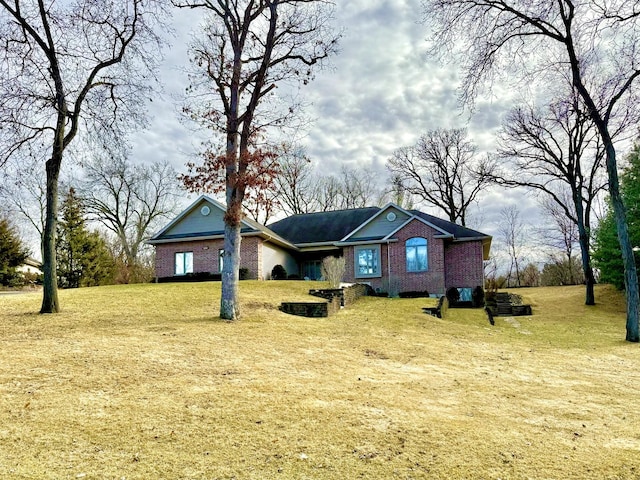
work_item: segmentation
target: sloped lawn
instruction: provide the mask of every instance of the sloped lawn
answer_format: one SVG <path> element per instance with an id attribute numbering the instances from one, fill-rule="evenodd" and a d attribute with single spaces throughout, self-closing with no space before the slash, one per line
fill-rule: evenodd
<path id="1" fill-rule="evenodd" d="M 624 342 L 624 301 L 608 286 L 597 288 L 598 307 L 583 307 L 582 287 L 519 290 L 534 309 L 534 317 L 498 318 L 492 328 L 481 310 L 450 310 L 442 321 L 421 313 L 428 300 L 368 298 L 326 320 L 287 316 L 276 309 L 281 301 L 307 300 L 306 290 L 322 285 L 308 282 L 247 282 L 242 282 L 243 321 L 229 324 L 215 318 L 221 286 L 215 283 L 143 285 L 79 289 L 61 292 L 62 314 L 43 316 L 36 314 L 42 298 L 37 294 L 0 297 L 0 478 L 173 479 L 567 479 L 640 479 L 640 346 Z"/>

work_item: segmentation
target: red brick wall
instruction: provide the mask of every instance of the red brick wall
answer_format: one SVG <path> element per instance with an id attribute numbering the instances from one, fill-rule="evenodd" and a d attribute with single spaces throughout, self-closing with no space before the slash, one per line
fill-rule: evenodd
<path id="1" fill-rule="evenodd" d="M 476 241 L 453 243 L 449 240 L 434 238 L 440 233 L 416 219 L 394 235 L 397 242 L 381 245 L 381 253 L 382 277 L 376 278 L 356 279 L 354 271 L 354 247 L 344 247 L 346 263 L 345 281 L 368 283 L 375 289 L 392 293 L 407 291 L 426 291 L 432 294 L 444 294 L 449 287 L 474 287 L 483 285 L 482 241 Z M 414 237 L 422 237 L 427 239 L 428 261 L 428 270 L 424 272 L 406 272 L 406 241 Z M 389 281 L 388 257 L 391 267 Z"/>
<path id="2" fill-rule="evenodd" d="M 446 287 L 467 287 L 474 288 L 477 286 L 483 286 L 483 250 L 481 241 L 471 241 L 448 244 L 445 249 L 446 275 Z"/>
<path id="3" fill-rule="evenodd" d="M 193 264 L 194 272 L 201 272 L 220 273 L 218 267 L 218 251 L 223 248 L 223 239 L 217 240 L 204 240 L 172 243 L 160 244 L 156 245 L 156 264 L 155 268 L 157 277 L 169 277 L 175 275 L 175 253 L 193 251 Z M 241 246 L 241 268 L 248 268 L 250 279 L 263 279 L 262 264 L 262 240 L 258 237 L 247 237 L 242 239 Z"/>
<path id="4" fill-rule="evenodd" d="M 445 292 L 445 273 L 443 243 L 442 239 L 434 238 L 439 232 L 417 220 L 414 220 L 393 236 L 399 241 L 390 245 L 391 267 L 391 275 L 398 284 L 397 292 L 410 291 L 427 291 L 432 294 L 440 294 Z M 428 268 L 426 272 L 406 272 L 406 241 L 414 237 L 422 237 L 427 239 Z"/>
<path id="5" fill-rule="evenodd" d="M 442 239 L 433 238 L 440 233 L 416 219 L 401 230 L 394 237 L 399 241 L 388 244 L 382 244 L 381 249 L 381 268 L 382 277 L 376 278 L 356 279 L 354 269 L 354 247 L 345 247 L 344 252 L 346 264 L 345 280 L 349 282 L 357 281 L 370 284 L 373 288 L 392 293 L 407 291 L 427 291 L 434 294 L 445 294 L 444 244 Z M 427 239 L 428 267 L 427 272 L 406 272 L 406 250 L 405 241 L 414 237 L 422 237 Z M 389 279 L 388 257 L 391 266 Z"/>

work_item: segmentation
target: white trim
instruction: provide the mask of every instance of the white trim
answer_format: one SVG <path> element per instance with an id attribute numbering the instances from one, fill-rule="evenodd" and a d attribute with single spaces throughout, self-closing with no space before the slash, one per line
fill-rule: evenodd
<path id="1" fill-rule="evenodd" d="M 341 247 L 355 246 L 364 245 L 386 244 L 393 243 L 397 243 L 399 239 L 389 239 L 383 238 L 385 239 L 373 240 L 358 241 L 348 242 L 336 242 L 335 245 Z"/>
<path id="2" fill-rule="evenodd" d="M 355 279 L 382 278 L 382 271 L 381 244 L 373 245 L 366 245 L 360 244 L 355 246 L 353 255 L 354 259 L 354 275 Z M 375 273 L 369 274 L 359 274 L 358 252 L 362 250 L 373 250 L 376 252 L 377 260 L 377 268 Z M 372 247 L 378 247 L 376 248 L 370 248 Z"/>
<path id="3" fill-rule="evenodd" d="M 155 239 L 163 234 L 170 229 L 182 219 L 186 216 L 188 212 L 192 210 L 200 201 L 204 199 L 208 199 L 207 195 L 201 195 L 171 221 L 160 230 L 151 237 L 147 242 L 151 244 Z"/>
<path id="4" fill-rule="evenodd" d="M 157 240 L 157 238 L 165 233 L 173 227 L 193 211 L 200 202 L 206 201 L 224 213 L 226 213 L 226 207 L 219 202 L 208 196 L 203 194 L 201 195 L 163 228 L 151 237 L 151 239 L 146 243 L 151 243 Z M 255 231 L 255 226 L 247 222 L 244 219 L 240 222 Z"/>
<path id="5" fill-rule="evenodd" d="M 201 195 L 179 214 L 168 224 L 149 239 L 145 243 L 152 245 L 158 244 L 202 240 L 210 240 L 224 238 L 224 234 L 201 236 L 196 235 L 179 238 L 166 239 L 159 238 L 181 221 L 194 210 L 201 202 L 205 201 L 226 214 L 226 207 L 222 204 L 214 199 L 206 195 Z M 298 250 L 297 246 L 284 239 L 257 222 L 252 223 L 244 219 L 241 222 L 243 226 L 252 230 L 249 232 L 241 233 L 241 237 L 256 236 L 262 236 L 267 237 L 267 240 L 273 241 L 286 248 Z"/>
<path id="6" fill-rule="evenodd" d="M 224 234 L 217 235 L 200 236 L 192 237 L 187 237 L 168 239 L 150 240 L 146 242 L 147 244 L 154 245 L 172 243 L 176 243 L 196 241 L 203 240 L 215 240 L 224 238 Z"/>
<path id="7" fill-rule="evenodd" d="M 405 214 L 410 217 L 414 216 L 412 214 L 401 207 L 391 202 L 389 202 L 377 212 L 355 229 L 339 241 L 343 242 L 347 240 L 374 220 L 381 215 L 390 208 L 394 208 Z"/>
<path id="8" fill-rule="evenodd" d="M 416 215 L 411 215 L 409 219 L 393 231 L 386 236 L 383 240 L 386 240 L 408 225 L 409 223 L 415 219 L 432 228 L 439 232 L 441 232 L 442 236 L 438 235 L 434 236 L 437 238 L 454 238 L 453 234 L 449 233 L 420 217 Z"/>

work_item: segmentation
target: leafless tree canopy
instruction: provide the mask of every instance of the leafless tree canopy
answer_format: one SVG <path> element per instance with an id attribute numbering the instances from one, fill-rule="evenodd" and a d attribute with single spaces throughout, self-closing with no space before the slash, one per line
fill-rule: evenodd
<path id="1" fill-rule="evenodd" d="M 15 157 L 46 159 L 46 215 L 43 236 L 43 261 L 44 281 L 42 313 L 53 313 L 59 310 L 57 291 L 55 246 L 58 203 L 58 182 L 64 153 L 82 129 L 113 132 L 138 119 L 136 115 L 141 104 L 140 95 L 147 91 L 151 69 L 158 56 L 159 39 L 151 28 L 162 13 L 162 3 L 155 0 L 81 0 L 77 2 L 52 1 L 48 3 L 0 0 L 0 165 Z"/>
<path id="2" fill-rule="evenodd" d="M 114 235 L 127 267 L 134 268 L 140 259 L 140 253 L 145 241 L 149 239 L 161 222 L 176 214 L 179 187 L 176 172 L 167 162 L 157 162 L 147 165 L 132 165 L 122 156 L 97 155 L 85 167 L 85 178 L 80 185 L 80 193 L 90 220 L 98 222 Z"/>
<path id="3" fill-rule="evenodd" d="M 190 89 L 191 101 L 186 109 L 193 119 L 224 137 L 222 146 L 213 139 L 206 155 L 223 155 L 226 199 L 224 261 L 220 315 L 223 319 L 233 320 L 239 317 L 238 288 L 238 275 L 240 244 L 240 225 L 247 186 L 251 183 L 247 175 L 251 159 L 259 159 L 262 147 L 274 127 L 286 126 L 298 113 L 298 102 L 284 102 L 284 96 L 278 94 L 278 87 L 306 84 L 313 78 L 315 68 L 337 50 L 337 36 L 333 34 L 330 23 L 333 15 L 333 3 L 325 0 L 175 0 L 180 7 L 205 8 L 209 15 L 202 34 L 194 43 L 192 49 L 193 72 Z"/>
<path id="4" fill-rule="evenodd" d="M 315 207 L 314 202 L 314 182 L 313 165 L 302 147 L 292 146 L 285 150 L 278 160 L 278 173 L 275 178 L 275 182 L 278 199 L 283 210 L 289 215 L 308 213 L 313 212 Z"/>
<path id="5" fill-rule="evenodd" d="M 627 301 L 627 341 L 640 342 L 640 299 L 637 274 L 623 201 L 620 195 L 614 134 L 620 125 L 628 124 L 627 117 L 637 110 L 639 90 L 637 79 L 640 75 L 640 9 L 637 1 L 621 0 L 424 0 L 425 17 L 434 27 L 433 37 L 434 49 L 444 54 L 459 53 L 464 72 L 462 99 L 471 103 L 480 88 L 500 74 L 503 79 L 516 78 L 524 84 L 547 89 L 568 79 L 583 102 L 601 138 L 605 152 L 610 196 L 623 258 Z"/>
<path id="6" fill-rule="evenodd" d="M 478 198 L 482 191 L 490 182 L 495 165 L 489 158 L 479 158 L 476 146 L 467 139 L 466 129 L 438 129 L 424 134 L 414 146 L 398 148 L 386 164 L 396 181 L 403 182 L 408 192 L 426 203 L 442 209 L 451 221 L 466 225 L 467 210 Z"/>
<path id="7" fill-rule="evenodd" d="M 120 128 L 141 120 L 140 99 L 150 88 L 150 69 L 158 58 L 159 39 L 150 27 L 162 8 L 159 2 L 147 0 L 103 0 L 72 3 L 55 1 L 47 4 L 32 2 L 0 0 L 0 101 L 0 163 L 15 155 L 28 156 L 50 149 L 56 129 L 56 122 L 61 121 L 66 125 L 64 147 L 68 145 L 81 127 L 91 129 Z"/>
<path id="8" fill-rule="evenodd" d="M 608 121 L 612 116 L 623 117 L 634 102 L 620 102 L 622 95 L 637 96 L 637 86 L 632 82 L 640 73 L 640 39 L 637 34 L 639 17 L 637 3 L 624 0 L 582 1 L 574 0 L 424 0 L 425 21 L 434 27 L 432 42 L 434 51 L 443 56 L 457 53 L 464 73 L 463 99 L 471 102 L 480 89 L 500 77 L 503 82 L 507 75 L 528 85 L 542 84 L 547 90 L 562 79 L 573 80 L 571 61 L 575 61 L 580 71 L 580 81 L 593 95 L 595 106 Z"/>
<path id="9" fill-rule="evenodd" d="M 507 275 L 507 286 L 522 286 L 522 271 L 526 260 L 525 256 L 526 236 L 526 227 L 522 220 L 519 209 L 514 206 L 504 207 L 500 212 L 500 224 L 498 229 L 499 239 L 504 244 L 510 260 L 510 264 Z"/>
<path id="10" fill-rule="evenodd" d="M 302 104 L 291 95 L 278 91 L 278 87 L 309 83 L 314 77 L 315 69 L 337 50 L 337 37 L 333 35 L 330 23 L 332 16 L 332 3 L 320 0 L 245 0 L 237 2 L 218 0 L 201 1 L 175 1 L 179 6 L 192 8 L 203 7 L 209 11 L 202 33 L 193 41 L 191 48 L 193 68 L 190 76 L 189 101 L 186 110 L 195 121 L 226 136 L 229 132 L 231 117 L 237 125 L 234 133 L 241 136 L 246 148 L 255 147 L 264 141 L 270 127 L 296 126 Z M 211 148 L 218 148 L 214 142 Z"/>
<path id="11" fill-rule="evenodd" d="M 563 207 L 550 197 L 544 197 L 540 203 L 548 223 L 537 230 L 543 242 L 550 250 L 548 257 L 551 266 L 546 268 L 548 274 L 553 271 L 556 280 L 554 284 L 574 285 L 585 282 L 585 275 L 579 271 L 584 269 L 575 250 L 579 247 L 580 235 L 578 226 L 574 220 L 567 215 Z M 570 193 L 566 191 L 559 196 L 564 199 L 565 203 L 571 205 L 573 201 Z"/>
<path id="12" fill-rule="evenodd" d="M 554 103 L 544 110 L 528 106 L 520 106 L 511 111 L 505 120 L 499 139 L 499 154 L 503 161 L 501 171 L 496 174 L 496 182 L 502 185 L 526 187 L 544 195 L 554 203 L 564 218 L 573 223 L 578 232 L 584 275 L 586 279 L 586 305 L 595 304 L 594 286 L 595 282 L 590 255 L 590 235 L 593 204 L 606 188 L 607 183 L 604 168 L 604 150 L 601 139 L 590 116 L 586 113 L 580 98 L 575 93 Z M 553 215 L 556 210 L 549 207 L 544 210 Z"/>
<path id="13" fill-rule="evenodd" d="M 5 208 L 12 213 L 13 218 L 18 218 L 26 225 L 28 229 L 36 233 L 41 245 L 44 231 L 46 207 L 46 175 L 37 159 L 29 162 L 9 162 L 5 165 L 0 187 L 0 200 Z M 40 244 L 40 256 L 42 247 Z"/>

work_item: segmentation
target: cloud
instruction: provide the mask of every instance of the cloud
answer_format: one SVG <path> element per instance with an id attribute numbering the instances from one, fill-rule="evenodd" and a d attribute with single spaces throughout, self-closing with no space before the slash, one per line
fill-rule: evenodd
<path id="1" fill-rule="evenodd" d="M 422 15 L 421 0 L 392 0 L 381 2 L 366 0 L 350 0 L 337 3 L 335 23 L 338 30 L 344 28 L 340 54 L 331 60 L 331 66 L 318 72 L 314 81 L 300 89 L 301 96 L 309 104 L 304 113 L 313 120 L 302 140 L 311 159 L 327 173 L 339 171 L 342 165 L 364 168 L 381 181 L 386 177 L 385 163 L 395 149 L 412 144 L 427 130 L 439 128 L 467 127 L 471 138 L 484 151 L 492 151 L 495 142 L 494 137 L 504 114 L 513 102 L 511 93 L 495 88 L 491 97 L 479 98 L 473 115 L 460 109 L 457 92 L 459 77 L 455 65 L 441 65 L 427 55 L 427 27 L 418 21 Z M 181 171 L 197 150 L 201 138 L 178 121 L 179 99 L 188 83 L 184 70 L 188 65 L 187 43 L 203 16 L 202 11 L 180 10 L 175 13 L 176 37 L 162 67 L 161 76 L 166 88 L 165 94 L 150 105 L 151 129 L 136 136 L 134 157 L 141 161 L 166 159 Z M 500 209 L 507 204 L 531 205 L 532 201 L 519 192 L 487 191 L 476 216 L 490 223 Z"/>

